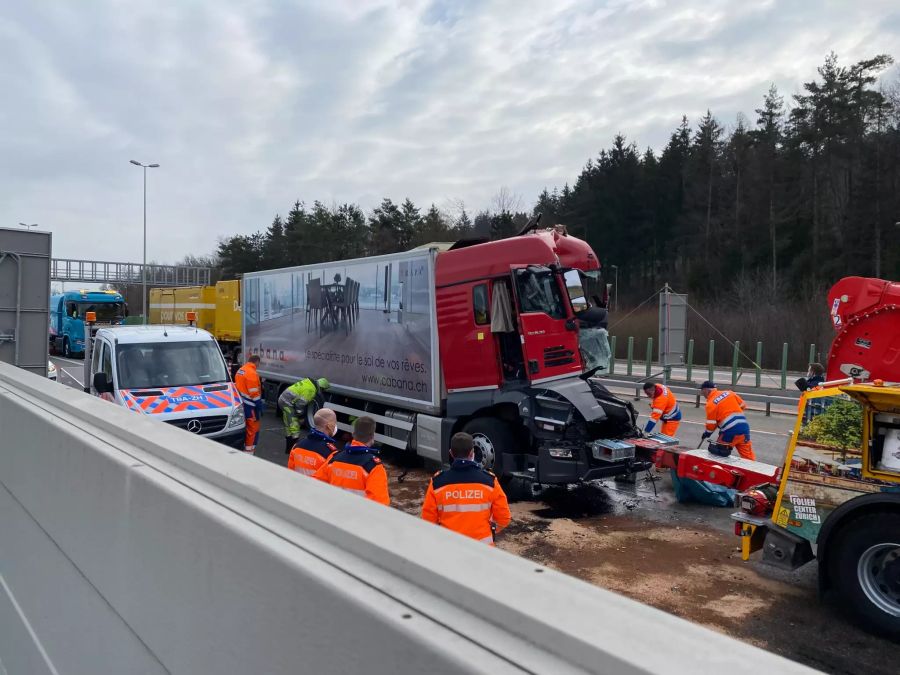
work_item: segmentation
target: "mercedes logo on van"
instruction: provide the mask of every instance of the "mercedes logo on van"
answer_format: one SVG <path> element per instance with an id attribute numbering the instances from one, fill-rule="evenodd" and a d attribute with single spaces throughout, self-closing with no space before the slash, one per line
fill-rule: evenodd
<path id="1" fill-rule="evenodd" d="M 202 425 L 200 421 L 196 419 L 193 419 L 188 422 L 186 429 L 190 432 L 195 434 L 199 434 L 202 428 Z"/>

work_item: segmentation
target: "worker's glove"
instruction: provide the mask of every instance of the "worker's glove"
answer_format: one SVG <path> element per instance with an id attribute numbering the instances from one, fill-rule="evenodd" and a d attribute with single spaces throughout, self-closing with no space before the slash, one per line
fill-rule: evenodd
<path id="1" fill-rule="evenodd" d="M 708 431 L 704 431 L 701 437 L 701 442 L 709 438 L 713 433 L 714 432 Z"/>
<path id="2" fill-rule="evenodd" d="M 655 421 L 651 419 L 646 424 L 644 431 L 645 434 L 650 434 L 655 427 L 656 423 Z"/>

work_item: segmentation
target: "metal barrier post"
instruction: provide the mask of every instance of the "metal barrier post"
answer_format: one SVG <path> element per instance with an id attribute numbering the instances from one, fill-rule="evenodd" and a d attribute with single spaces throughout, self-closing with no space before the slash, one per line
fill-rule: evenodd
<path id="1" fill-rule="evenodd" d="M 671 365 L 665 365 L 663 369 L 663 374 L 664 384 L 668 385 L 671 378 Z"/>
<path id="2" fill-rule="evenodd" d="M 788 343 L 783 343 L 782 355 L 781 368 L 781 389 L 784 390 L 786 389 L 787 378 L 787 374 L 788 352 L 789 347 Z"/>
<path id="3" fill-rule="evenodd" d="M 646 361 L 646 378 L 650 379 L 652 366 L 653 344 L 653 338 L 649 336 L 647 340 Z"/>
<path id="4" fill-rule="evenodd" d="M 688 343 L 686 363 L 686 379 L 689 383 L 692 378 L 693 360 L 693 356 L 694 340 L 690 339 Z"/>
<path id="5" fill-rule="evenodd" d="M 633 359 L 634 337 L 630 335 L 628 339 L 627 350 L 627 375 L 631 377 L 633 370 Z"/>
<path id="6" fill-rule="evenodd" d="M 731 380 L 732 386 L 736 385 L 738 380 L 737 373 L 739 357 L 739 353 L 740 341 L 735 341 L 733 350 L 732 371 Z"/>
<path id="7" fill-rule="evenodd" d="M 756 351 L 756 377 L 755 384 L 758 389 L 761 385 L 761 372 L 762 350 L 762 342 L 758 341 Z"/>
<path id="8" fill-rule="evenodd" d="M 614 374 L 615 370 L 616 352 L 616 336 L 611 336 L 611 353 L 609 371 L 610 374 Z"/>
<path id="9" fill-rule="evenodd" d="M 709 360 L 708 371 L 708 380 L 714 382 L 714 364 L 715 344 L 715 340 L 710 340 L 709 345 L 709 355 L 708 362 Z"/>
<path id="10" fill-rule="evenodd" d="M 810 344 L 809 353 L 809 358 L 808 363 L 812 363 L 815 362 L 815 344 L 813 343 L 814 344 Z"/>

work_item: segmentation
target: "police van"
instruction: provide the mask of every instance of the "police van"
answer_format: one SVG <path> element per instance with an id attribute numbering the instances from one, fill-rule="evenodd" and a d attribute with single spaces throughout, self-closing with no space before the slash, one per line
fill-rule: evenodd
<path id="1" fill-rule="evenodd" d="M 91 393 L 138 413 L 233 447 L 243 447 L 245 422 L 241 399 L 232 381 L 218 343 L 209 332 L 190 326 L 123 326 L 102 327 L 95 333 L 90 366 Z"/>

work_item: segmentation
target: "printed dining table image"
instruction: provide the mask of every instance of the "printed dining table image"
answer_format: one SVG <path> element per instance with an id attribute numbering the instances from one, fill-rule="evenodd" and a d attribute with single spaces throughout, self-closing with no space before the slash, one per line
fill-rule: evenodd
<path id="1" fill-rule="evenodd" d="M 400 259 L 366 259 L 262 273 L 245 278 L 245 321 L 247 348 L 261 357 L 260 372 L 287 373 L 302 371 L 347 387 L 378 391 L 401 398 L 427 402 L 433 399 L 432 336 L 433 296 L 429 291 L 429 253 L 424 253 Z"/>

